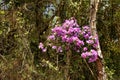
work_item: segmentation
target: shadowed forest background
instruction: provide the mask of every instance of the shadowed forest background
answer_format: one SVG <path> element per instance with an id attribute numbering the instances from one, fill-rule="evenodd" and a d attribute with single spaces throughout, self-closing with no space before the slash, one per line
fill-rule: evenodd
<path id="1" fill-rule="evenodd" d="M 65 80 L 65 76 L 64 72 L 66 63 L 65 62 L 65 54 L 59 54 L 59 55 L 51 50 L 48 51 L 50 52 L 43 53 L 38 47 L 40 42 L 45 42 L 47 37 L 50 33 L 51 28 L 52 28 L 57 24 L 61 24 L 67 19 L 74 17 L 76 18 L 77 22 L 80 26 L 87 25 L 89 25 L 90 7 L 90 0 L 0 0 L 0 80 Z M 120 80 L 120 0 L 100 0 L 97 15 L 97 30 L 99 38 L 101 48 L 104 59 L 105 68 L 108 78 L 108 80 Z M 97 77 L 97 73 L 95 63 L 87 63 L 88 65 L 87 67 L 86 63 L 85 63 L 79 54 L 73 52 L 72 56 L 70 60 L 70 80 L 95 80 L 94 76 L 95 77 Z M 90 67 L 94 75 L 92 75 L 89 69 L 88 70 L 88 66 Z"/>

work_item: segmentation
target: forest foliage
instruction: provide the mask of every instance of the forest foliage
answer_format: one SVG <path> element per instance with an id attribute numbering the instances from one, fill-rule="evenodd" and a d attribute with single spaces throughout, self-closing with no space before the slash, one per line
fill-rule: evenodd
<path id="1" fill-rule="evenodd" d="M 44 42 L 47 40 L 47 36 L 51 33 L 51 29 L 56 25 L 61 25 L 67 19 L 71 19 L 69 18 L 74 17 L 79 25 L 81 27 L 85 25 L 89 25 L 90 5 L 90 0 L 0 0 L 0 80 L 64 80 L 66 76 L 65 77 L 66 67 L 66 59 L 67 59 L 65 54 L 59 54 L 50 49 L 48 52 L 44 53 L 38 47 L 40 42 Z M 106 72 L 109 80 L 116 80 L 120 79 L 120 57 L 120 21 L 120 0 L 101 0 L 99 4 L 99 6 L 97 14 L 97 29 L 101 48 L 104 59 L 105 67 Z M 89 63 L 85 61 L 85 60 L 81 58 L 81 54 L 79 54 L 73 51 L 74 55 L 73 53 L 71 56 L 69 67 L 69 75 L 71 80 L 92 80 L 96 79 L 97 75 L 96 67 L 94 61 L 93 63 Z M 92 73 L 91 75 L 91 71 L 95 74 L 93 75 Z"/>

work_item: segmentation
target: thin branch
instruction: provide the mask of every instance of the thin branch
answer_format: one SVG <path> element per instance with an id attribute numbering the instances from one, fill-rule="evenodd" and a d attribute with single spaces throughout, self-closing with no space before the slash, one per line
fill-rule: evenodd
<path id="1" fill-rule="evenodd" d="M 6 63 L 7 61 L 7 60 L 4 56 L 0 54 L 0 58 L 4 60 Z"/>
<path id="2" fill-rule="evenodd" d="M 84 61 L 86 65 L 90 71 L 94 79 L 96 80 L 96 78 L 92 70 L 84 58 Z"/>

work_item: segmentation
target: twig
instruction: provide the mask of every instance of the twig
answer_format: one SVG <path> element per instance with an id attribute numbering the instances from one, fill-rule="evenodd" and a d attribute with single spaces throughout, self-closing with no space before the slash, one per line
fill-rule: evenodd
<path id="1" fill-rule="evenodd" d="M 7 62 L 6 58 L 2 55 L 0 53 L 0 58 L 1 58 L 6 62 Z"/>
<path id="2" fill-rule="evenodd" d="M 84 58 L 84 61 L 86 65 L 90 71 L 94 79 L 96 80 L 95 76 L 92 70 Z"/>

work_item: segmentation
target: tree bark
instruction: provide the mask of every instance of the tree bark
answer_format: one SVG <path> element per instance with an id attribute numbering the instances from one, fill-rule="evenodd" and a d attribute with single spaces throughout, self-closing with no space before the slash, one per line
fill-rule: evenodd
<path id="1" fill-rule="evenodd" d="M 89 24 L 91 28 L 92 35 L 96 37 L 97 37 L 98 41 L 98 47 L 97 45 L 98 51 L 97 49 L 98 53 L 98 58 L 96 62 L 97 72 L 97 79 L 100 80 L 107 80 L 107 77 L 105 72 L 105 68 L 103 67 L 105 67 L 103 61 L 104 63 L 103 57 L 100 46 L 98 37 L 97 33 L 96 22 L 96 16 L 98 9 L 99 0 L 90 0 L 90 11 Z"/>

